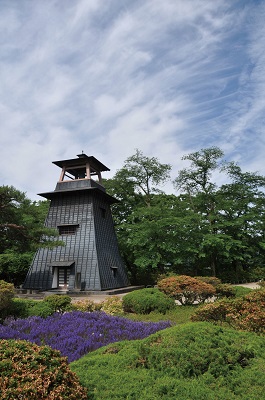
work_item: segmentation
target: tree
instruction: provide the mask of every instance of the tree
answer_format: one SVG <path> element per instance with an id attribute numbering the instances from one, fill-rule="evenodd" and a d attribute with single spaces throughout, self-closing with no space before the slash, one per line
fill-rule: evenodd
<path id="1" fill-rule="evenodd" d="M 0 218 L 0 279 L 4 279 L 15 284 L 17 286 L 23 282 L 30 263 L 34 253 L 39 246 L 55 246 L 62 243 L 56 240 L 57 233 L 55 230 L 44 228 L 44 221 L 48 211 L 49 203 L 48 201 L 33 202 L 27 198 L 25 194 L 11 186 L 0 186 L 0 207 L 1 211 Z"/>
<path id="2" fill-rule="evenodd" d="M 171 170 L 171 166 L 168 164 L 161 164 L 157 158 L 144 156 L 142 152 L 137 149 L 135 154 L 130 157 L 125 161 L 124 165 L 121 169 L 117 171 L 114 178 L 120 182 L 124 181 L 133 188 L 136 193 L 143 195 L 143 199 L 146 205 L 149 207 L 151 206 L 151 199 L 153 193 L 161 193 L 158 186 L 165 182 L 170 178 L 169 174 Z"/>
<path id="3" fill-rule="evenodd" d="M 251 260 L 259 258 L 259 264 L 264 258 L 264 193 L 260 188 L 264 187 L 265 178 L 255 173 L 243 173 L 240 167 L 234 163 L 224 163 L 222 159 L 223 153 L 219 148 L 214 147 L 196 152 L 184 157 L 185 160 L 191 160 L 191 168 L 180 171 L 175 181 L 176 188 L 184 190 L 187 206 L 191 210 L 199 217 L 197 230 L 200 231 L 201 239 L 197 254 L 199 263 L 204 264 L 205 268 L 210 268 L 212 275 L 222 276 L 226 279 L 240 280 L 244 278 L 245 273 L 253 264 Z M 212 174 L 216 171 L 224 173 L 228 182 L 220 187 L 211 180 Z"/>

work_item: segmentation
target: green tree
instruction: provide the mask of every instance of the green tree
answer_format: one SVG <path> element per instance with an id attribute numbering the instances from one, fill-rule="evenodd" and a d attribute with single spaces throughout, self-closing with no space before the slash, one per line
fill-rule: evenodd
<path id="1" fill-rule="evenodd" d="M 144 156 L 142 152 L 137 149 L 135 154 L 130 157 L 125 161 L 124 165 L 115 175 L 115 179 L 119 181 L 119 182 L 124 181 L 133 188 L 136 193 L 142 195 L 142 198 L 147 206 L 150 207 L 153 193 L 162 193 L 158 186 L 166 182 L 170 177 L 171 166 L 168 164 L 161 164 L 156 157 L 150 157 Z"/>
<path id="2" fill-rule="evenodd" d="M 16 286 L 21 284 L 24 280 L 27 271 L 34 253 L 39 246 L 48 246 L 53 247 L 62 243 L 56 241 L 57 232 L 55 230 L 44 228 L 44 221 L 48 211 L 49 203 L 48 201 L 33 202 L 27 198 L 25 194 L 11 186 L 0 186 L 0 207 L 1 211 L 0 216 L 0 279 L 4 279 L 15 284 Z"/>
<path id="3" fill-rule="evenodd" d="M 144 247 L 144 243 L 139 243 L 136 237 L 140 238 L 138 228 L 147 226 L 147 219 L 153 220 L 155 212 L 154 208 L 156 203 L 156 198 L 158 193 L 163 193 L 158 187 L 169 179 L 170 165 L 160 163 L 157 158 L 144 156 L 141 151 L 137 150 L 135 154 L 126 160 L 123 167 L 117 171 L 113 178 L 104 182 L 107 192 L 117 198 L 120 201 L 112 206 L 112 210 L 121 253 L 129 272 L 132 283 L 150 283 L 150 272 L 158 265 L 157 260 L 158 255 L 152 255 L 149 262 L 149 266 L 142 255 Z M 148 228 L 144 231 L 148 235 Z M 149 243 L 151 239 L 149 235 Z"/>
<path id="4" fill-rule="evenodd" d="M 191 162 L 190 168 L 180 171 L 175 181 L 176 188 L 183 189 L 187 207 L 199 217 L 197 229 L 200 233 L 201 240 L 197 250 L 198 264 L 203 265 L 205 274 L 210 269 L 212 275 L 217 275 L 230 280 L 241 280 L 248 277 L 254 261 L 259 265 L 264 262 L 264 193 L 260 188 L 264 188 L 265 178 L 255 173 L 244 173 L 239 166 L 234 163 L 226 163 L 222 160 L 223 152 L 219 149 L 214 147 L 196 152 L 183 157 Z M 224 184 L 219 187 L 212 180 L 212 175 L 217 172 L 223 173 L 228 183 Z"/>

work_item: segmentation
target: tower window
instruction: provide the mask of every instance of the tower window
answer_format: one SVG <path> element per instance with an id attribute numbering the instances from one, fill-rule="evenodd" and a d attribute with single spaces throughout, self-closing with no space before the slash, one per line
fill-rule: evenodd
<path id="1" fill-rule="evenodd" d="M 78 225 L 74 224 L 72 225 L 60 225 L 58 226 L 59 234 L 60 235 L 71 235 L 75 234 L 77 229 Z"/>

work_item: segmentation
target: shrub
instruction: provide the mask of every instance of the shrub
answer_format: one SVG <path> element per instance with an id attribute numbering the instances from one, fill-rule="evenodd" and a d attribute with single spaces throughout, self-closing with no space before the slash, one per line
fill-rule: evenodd
<path id="1" fill-rule="evenodd" d="M 164 314 L 175 306 L 174 300 L 169 298 L 162 292 L 155 288 L 148 288 L 144 289 L 137 290 L 127 294 L 123 298 L 123 308 L 125 312 L 129 312 L 143 314 L 148 314 L 154 311 Z"/>
<path id="2" fill-rule="evenodd" d="M 54 311 L 50 305 L 49 303 L 43 301 L 39 301 L 35 303 L 35 304 L 28 308 L 28 315 L 26 316 L 38 316 L 43 318 L 47 318 L 48 316 L 52 315 Z"/>
<path id="3" fill-rule="evenodd" d="M 12 303 L 12 301 L 15 295 L 15 292 L 14 285 L 10 283 L 8 283 L 2 280 L 0 280 L 0 317 L 3 318 L 7 315 L 8 315 L 8 310 L 10 307 Z"/>
<path id="4" fill-rule="evenodd" d="M 219 284 L 215 287 L 216 291 L 216 294 L 217 298 L 225 297 L 230 298 L 231 298 L 235 297 L 236 293 L 236 291 L 235 287 L 230 284 Z"/>
<path id="5" fill-rule="evenodd" d="M 50 295 L 46 297 L 45 297 L 43 301 L 48 303 L 53 312 L 63 312 L 71 310 L 71 297 L 66 295 L 61 295 L 53 294 L 55 295 Z"/>
<path id="6" fill-rule="evenodd" d="M 95 311 L 97 307 L 95 303 L 92 300 L 86 299 L 82 300 L 79 300 L 73 303 L 72 305 L 72 309 L 74 310 L 86 312 L 91 312 Z"/>
<path id="7" fill-rule="evenodd" d="M 2 280 L 0 280 L 0 309 L 2 309 L 8 306 L 15 295 L 15 292 L 14 285 L 10 283 L 8 283 Z"/>
<path id="8" fill-rule="evenodd" d="M 189 276 L 183 275 L 175 276 L 163 279 L 158 282 L 158 287 L 162 292 L 178 301 L 183 305 L 189 305 L 194 304 L 195 301 L 199 303 L 204 302 L 215 294 L 215 288 L 211 285 Z"/>
<path id="9" fill-rule="evenodd" d="M 196 311 L 194 315 L 190 318 L 194 321 L 205 321 L 217 323 L 225 323 L 237 329 L 255 332 L 265 334 L 265 291 L 257 290 L 251 292 L 251 293 L 240 298 L 233 300 L 219 301 L 214 304 L 210 304 L 203 307 Z"/>
<path id="10" fill-rule="evenodd" d="M 79 400 L 88 399 L 87 390 L 81 386 L 75 373 L 70 370 L 65 357 L 61 357 L 60 352 L 53 350 L 47 346 L 38 346 L 27 341 L 5 340 L 0 340 L 0 376 L 1 400 L 22 399 L 38 400 L 43 399 L 53 400 L 57 399 L 59 400 L 66 399 Z"/>
<path id="11" fill-rule="evenodd" d="M 123 304 L 122 299 L 121 299 L 117 296 L 110 296 L 110 297 L 105 299 L 104 301 L 100 303 L 100 310 L 110 315 L 119 315 L 123 314 Z"/>
<path id="12" fill-rule="evenodd" d="M 130 399 L 152 400 L 171 399 L 185 400 L 189 399 L 204 400 L 225 400 L 229 399 L 252 400 L 263 399 L 265 381 L 264 370 L 265 348 L 265 339 L 249 332 L 239 332 L 227 328 L 215 326 L 208 323 L 178 325 L 155 334 L 140 341 L 114 343 L 86 355 L 70 365 L 71 369 L 77 373 L 83 385 L 88 387 L 95 400 Z"/>
<path id="13" fill-rule="evenodd" d="M 221 279 L 218 278 L 213 276 L 196 276 L 196 280 L 197 279 L 203 282 L 213 285 L 215 288 L 218 284 L 219 286 L 222 282 L 221 283 Z"/>
<path id="14" fill-rule="evenodd" d="M 27 318 L 29 315 L 29 309 L 35 305 L 35 304 L 40 301 L 30 299 L 14 298 L 10 307 L 9 311 L 8 316 L 12 316 L 15 318 Z"/>

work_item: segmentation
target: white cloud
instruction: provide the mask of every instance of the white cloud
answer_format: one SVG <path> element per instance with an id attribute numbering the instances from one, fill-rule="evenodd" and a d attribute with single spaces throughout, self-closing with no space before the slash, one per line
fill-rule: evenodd
<path id="1" fill-rule="evenodd" d="M 218 0 L 214 2 L 205 0 L 125 1 L 82 0 L 70 1 L 51 0 L 47 2 L 30 2 L 24 1 L 2 2 L 0 6 L 0 72 L 2 81 L 0 88 L 0 147 L 1 151 L 0 166 L 2 182 L 27 191 L 31 198 L 36 198 L 36 193 L 54 189 L 59 171 L 51 162 L 58 159 L 71 158 L 82 151 L 98 158 L 111 169 L 111 175 L 138 148 L 148 155 L 173 164 L 173 177 L 182 166 L 181 155 L 214 145 L 224 148 L 228 159 L 238 160 L 245 169 L 252 168 L 265 174 L 263 161 L 264 145 L 264 102 L 265 76 L 264 25 L 265 7 L 262 2 L 254 5 L 244 1 L 234 4 L 228 1 Z"/>

